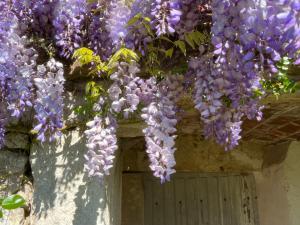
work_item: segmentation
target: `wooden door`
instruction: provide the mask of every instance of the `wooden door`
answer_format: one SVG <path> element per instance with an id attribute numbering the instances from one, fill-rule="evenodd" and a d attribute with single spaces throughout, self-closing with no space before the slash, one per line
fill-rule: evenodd
<path id="1" fill-rule="evenodd" d="M 208 174 L 186 173 L 181 173 L 173 176 L 171 182 L 162 184 L 151 175 L 147 174 L 144 179 L 145 195 L 145 225 L 258 225 L 258 219 L 256 202 L 255 183 L 254 179 L 252 175 L 225 174 Z"/>

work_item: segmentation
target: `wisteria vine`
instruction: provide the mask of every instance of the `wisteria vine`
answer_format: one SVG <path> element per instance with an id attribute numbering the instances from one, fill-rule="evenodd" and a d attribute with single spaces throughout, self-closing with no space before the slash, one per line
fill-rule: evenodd
<path id="1" fill-rule="evenodd" d="M 95 1 L 77 0 L 2 0 L 0 4 L 0 147 L 4 144 L 6 130 L 10 125 L 10 117 L 19 118 L 34 108 L 35 113 L 32 132 L 40 142 L 52 141 L 61 134 L 64 127 L 64 85 L 66 81 L 64 74 L 69 69 L 59 61 L 64 61 L 67 66 L 73 61 L 75 70 L 78 66 L 88 66 L 93 85 L 87 84 L 94 94 L 86 93 L 87 97 L 92 104 L 92 113 L 87 120 L 85 135 L 87 139 L 86 163 L 85 168 L 90 176 L 103 180 L 113 166 L 116 152 L 118 148 L 117 139 L 118 119 L 140 118 L 147 125 L 144 130 L 146 149 L 150 162 L 150 168 L 162 182 L 168 180 L 175 171 L 176 160 L 174 159 L 178 105 L 182 95 L 190 95 L 204 125 L 204 135 L 215 140 L 227 150 L 236 147 L 241 139 L 242 123 L 245 118 L 261 120 L 263 107 L 260 100 L 267 94 L 266 84 L 283 78 L 282 67 L 286 68 L 291 64 L 300 64 L 300 0 L 155 0 L 147 1 L 135 0 L 132 4 L 122 0 Z M 99 80 L 107 80 L 107 87 L 100 87 Z"/>

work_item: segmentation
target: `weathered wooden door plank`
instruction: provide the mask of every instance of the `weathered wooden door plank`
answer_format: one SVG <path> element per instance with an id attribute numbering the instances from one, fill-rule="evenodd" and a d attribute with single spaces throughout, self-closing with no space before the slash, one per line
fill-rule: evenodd
<path id="1" fill-rule="evenodd" d="M 164 207 L 165 215 L 165 225 L 173 224 L 176 225 L 175 209 L 174 205 L 176 204 L 175 202 L 174 183 L 175 182 L 166 182 L 168 183 L 164 184 L 165 202 Z"/>
<path id="2" fill-rule="evenodd" d="M 259 225 L 257 211 L 257 203 L 255 197 L 255 181 L 253 175 L 244 175 L 232 174 L 234 175 L 214 174 L 181 173 L 172 177 L 172 181 L 162 185 L 159 181 L 147 175 L 145 177 L 145 225 Z"/>
<path id="3" fill-rule="evenodd" d="M 153 223 L 152 225 L 164 225 L 164 215 L 165 217 L 164 210 L 164 204 L 165 200 L 164 195 L 164 191 L 163 187 L 158 180 L 157 180 L 153 182 L 152 186 L 153 190 L 152 189 L 153 201 L 153 210 L 152 214 L 153 218 L 152 217 Z"/>
<path id="4" fill-rule="evenodd" d="M 209 221 L 209 225 L 222 225 L 221 222 L 220 206 L 219 201 L 218 180 L 219 182 L 218 177 L 208 177 L 208 203 Z"/>
<path id="5" fill-rule="evenodd" d="M 220 177 L 219 180 L 219 193 L 220 195 L 219 200 L 220 204 L 221 220 L 223 225 L 231 225 L 232 223 L 232 217 L 234 212 L 231 211 L 231 204 L 230 200 L 231 196 L 230 197 L 229 190 L 228 177 Z"/>
<path id="6" fill-rule="evenodd" d="M 152 211 L 153 207 L 153 204 L 152 199 L 153 201 L 152 194 L 152 187 L 153 181 L 149 179 L 145 178 L 144 180 L 145 200 L 144 202 L 145 220 L 144 224 L 147 225 L 153 225 L 153 220 L 152 222 L 153 215 Z"/>
<path id="7" fill-rule="evenodd" d="M 208 178 L 206 177 L 199 177 L 201 178 L 197 179 L 197 186 L 198 194 L 197 192 L 199 206 L 198 211 L 199 225 L 208 225 L 209 223 L 208 205 Z"/>
<path id="8" fill-rule="evenodd" d="M 176 179 L 174 180 L 175 186 L 175 197 L 176 205 L 175 203 L 176 211 L 176 216 L 175 214 L 176 220 L 176 225 L 187 225 L 187 220 L 186 207 L 185 188 L 185 179 L 179 178 L 181 179 Z"/>
<path id="9" fill-rule="evenodd" d="M 200 190 L 197 190 L 197 181 L 198 179 L 194 177 L 195 178 L 187 178 L 185 183 L 186 187 L 185 198 L 186 198 L 187 208 L 187 225 L 199 225 L 198 210 L 199 212 L 198 205 L 198 201 L 197 192 Z"/>
<path id="10" fill-rule="evenodd" d="M 229 185 L 230 203 L 231 207 L 230 208 L 233 214 L 231 224 L 234 225 L 241 225 L 241 198 L 240 181 L 240 177 L 238 176 L 231 176 L 227 179 L 229 180 Z"/>

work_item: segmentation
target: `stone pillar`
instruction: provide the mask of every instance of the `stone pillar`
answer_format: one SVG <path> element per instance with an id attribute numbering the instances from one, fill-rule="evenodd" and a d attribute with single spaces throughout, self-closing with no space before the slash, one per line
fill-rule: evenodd
<path id="1" fill-rule="evenodd" d="M 83 170 L 84 162 L 84 154 L 86 149 L 82 131 L 78 130 L 73 130 L 64 135 L 55 142 L 42 144 L 36 143 L 32 145 L 30 158 L 34 182 L 33 213 L 35 218 L 34 225 L 120 225 L 121 209 L 121 173 L 120 156 L 115 159 L 116 164 L 111 172 L 111 176 L 107 177 L 102 187 L 98 181 L 87 177 Z"/>
<path id="2" fill-rule="evenodd" d="M 292 142 L 289 148 L 286 160 L 285 159 L 284 165 L 285 175 L 287 183 L 287 197 L 289 208 L 289 225 L 299 225 L 300 223 L 300 141 L 296 142 Z M 278 207 L 280 208 L 279 204 Z"/>
<path id="3" fill-rule="evenodd" d="M 264 166 L 262 173 L 259 172 L 255 173 L 257 185 L 258 201 L 260 221 L 260 225 L 298 225 L 300 222 L 300 151 L 300 142 L 296 142 L 289 143 L 285 143 L 271 147 L 270 149 L 266 150 L 264 161 Z"/>

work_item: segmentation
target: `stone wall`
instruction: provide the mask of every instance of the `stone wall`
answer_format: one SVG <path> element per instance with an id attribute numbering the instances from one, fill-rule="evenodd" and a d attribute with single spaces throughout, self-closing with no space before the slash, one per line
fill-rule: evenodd
<path id="1" fill-rule="evenodd" d="M 284 168 L 286 176 L 287 184 L 287 189 L 288 191 L 287 196 L 289 207 L 289 213 L 290 225 L 298 225 L 300 221 L 300 181 L 299 177 L 300 173 L 300 142 L 292 142 L 289 148 L 288 154 L 286 159 L 284 163 Z"/>
<path id="2" fill-rule="evenodd" d="M 300 171 L 300 142 L 294 142 L 273 146 L 271 150 L 272 150 L 279 155 L 285 154 L 286 156 L 282 161 L 280 156 L 277 158 L 281 160 L 264 168 L 261 173 L 255 173 L 257 183 L 258 201 L 261 225 L 298 225 L 300 220 L 300 181 L 299 177 Z"/>
<path id="3" fill-rule="evenodd" d="M 30 204 L 32 197 L 32 185 L 29 172 L 30 172 L 29 157 L 28 158 L 30 143 L 30 139 L 28 134 L 22 133 L 14 131 L 8 131 L 6 135 L 4 146 L 0 151 L 0 196 L 5 196 L 16 193 L 20 194 L 27 200 L 29 208 L 23 208 L 15 210 L 10 212 L 6 211 L 4 213 L 4 218 L 1 220 L 0 218 L 0 224 L 5 221 L 7 225 L 15 225 L 26 224 L 29 220 L 29 210 Z"/>
<path id="4" fill-rule="evenodd" d="M 121 169 L 120 156 L 116 160 L 116 165 L 111 174 L 102 185 L 97 180 L 88 178 L 85 173 L 83 168 L 84 164 L 84 154 L 86 150 L 85 141 L 80 130 L 73 130 L 63 135 L 56 143 L 50 144 L 34 144 L 31 149 L 30 159 L 34 181 L 33 212 L 35 219 L 32 225 L 47 225 L 51 224 L 60 225 L 120 225 L 121 205 Z"/>
<path id="5" fill-rule="evenodd" d="M 177 151 L 175 152 L 176 164 L 175 169 L 179 171 L 202 172 L 243 172 L 260 171 L 263 161 L 263 156 L 265 147 L 264 143 L 256 142 L 247 142 L 241 143 L 239 147 L 235 150 L 226 152 L 224 149 L 213 142 L 204 140 L 198 135 L 187 134 L 178 136 L 176 143 Z M 123 138 L 121 141 L 121 147 L 124 152 L 123 171 L 129 172 L 132 171 L 149 171 L 149 162 L 148 157 L 145 151 L 145 144 L 143 136 L 136 138 Z"/>

